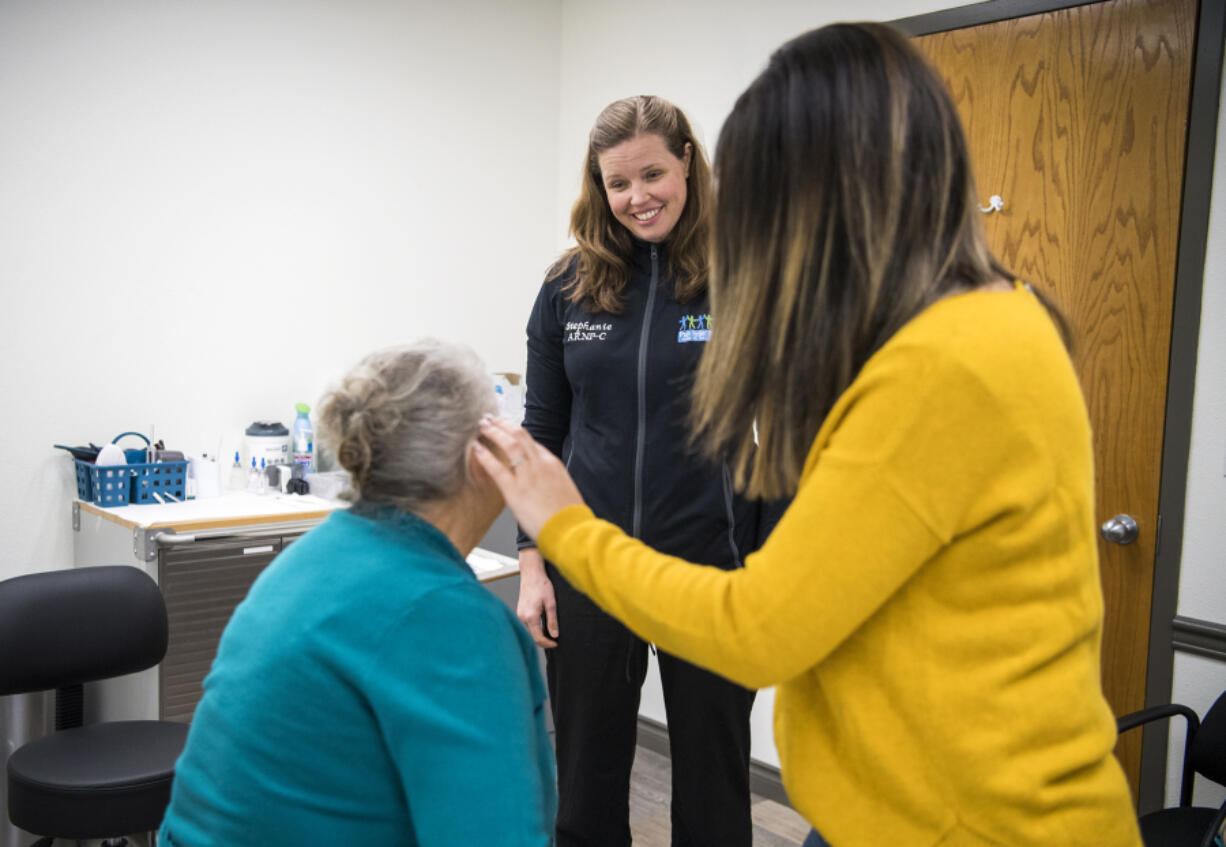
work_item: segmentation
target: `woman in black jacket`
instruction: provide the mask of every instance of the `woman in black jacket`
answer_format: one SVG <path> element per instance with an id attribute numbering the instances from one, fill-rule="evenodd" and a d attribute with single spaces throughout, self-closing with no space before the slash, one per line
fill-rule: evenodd
<path id="1" fill-rule="evenodd" d="M 571 215 L 571 234 L 577 243 L 554 265 L 539 293 L 528 324 L 525 429 L 562 459 L 594 513 L 661 551 L 725 569 L 738 568 L 763 537 L 759 505 L 734 494 L 727 466 L 701 460 L 689 445 L 686 424 L 691 377 L 712 331 L 706 287 L 711 187 L 709 166 L 682 111 L 658 97 L 631 97 L 605 107 L 591 131 L 581 190 Z M 568 585 L 521 533 L 519 617 L 546 652 L 548 680 L 556 730 L 560 804 L 557 823 L 558 845 L 629 845 L 628 792 L 635 747 L 640 690 L 647 668 L 647 645 Z M 755 693 L 662 652 L 658 656 L 668 722 L 672 764 L 672 845 L 751 845 L 748 781 L 749 715 Z"/>

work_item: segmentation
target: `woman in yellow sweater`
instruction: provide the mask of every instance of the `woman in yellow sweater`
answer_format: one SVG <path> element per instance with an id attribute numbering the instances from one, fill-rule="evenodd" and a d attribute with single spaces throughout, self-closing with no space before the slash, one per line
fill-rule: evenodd
<path id="1" fill-rule="evenodd" d="M 749 687 L 778 686 L 774 729 L 785 786 L 794 805 L 834 847 L 865 844 L 1137 847 L 1141 844 L 1124 775 L 1112 754 L 1116 732 L 1099 683 L 1103 603 L 1096 559 L 1090 431 L 1085 406 L 1054 315 L 992 257 L 983 237 L 965 140 L 952 102 L 939 78 L 904 37 L 880 24 L 820 28 L 785 44 L 738 100 L 720 135 L 715 167 L 718 192 L 711 285 L 713 332 L 694 387 L 695 441 L 710 455 L 732 455 L 738 486 L 756 497 L 796 496 L 765 546 L 741 570 L 719 571 L 660 554 L 591 515 L 558 461 L 517 427 L 489 420 L 482 433 L 505 453 L 506 465 L 480 446 L 473 448 L 525 529 L 572 583 L 649 642 Z"/>

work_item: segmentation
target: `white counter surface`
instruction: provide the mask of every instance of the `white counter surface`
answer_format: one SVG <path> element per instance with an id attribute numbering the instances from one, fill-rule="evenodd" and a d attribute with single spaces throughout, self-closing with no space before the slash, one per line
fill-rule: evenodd
<path id="1" fill-rule="evenodd" d="M 323 518 L 333 510 L 346 507 L 345 503 L 307 495 L 268 494 L 262 495 L 241 491 L 226 493 L 218 497 L 160 504 L 129 505 L 116 507 L 100 507 L 86 501 L 77 501 L 81 509 L 99 515 L 108 520 L 135 529 L 164 528 L 182 531 L 219 527 Z"/>

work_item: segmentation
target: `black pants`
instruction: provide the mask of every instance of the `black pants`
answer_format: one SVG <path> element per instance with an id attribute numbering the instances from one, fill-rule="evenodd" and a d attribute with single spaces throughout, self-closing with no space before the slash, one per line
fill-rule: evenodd
<path id="1" fill-rule="evenodd" d="M 637 741 L 638 705 L 647 665 L 647 645 L 564 581 L 552 566 L 547 566 L 557 600 L 559 627 L 558 647 L 546 651 L 548 684 L 556 732 L 559 804 L 557 827 L 557 847 L 624 847 L 632 843 L 629 826 L 629 782 Z M 750 740 L 749 717 L 755 693 L 661 651 L 658 657 L 667 716 L 672 768 L 672 847 L 749 847 L 752 842 L 748 771 Z"/>

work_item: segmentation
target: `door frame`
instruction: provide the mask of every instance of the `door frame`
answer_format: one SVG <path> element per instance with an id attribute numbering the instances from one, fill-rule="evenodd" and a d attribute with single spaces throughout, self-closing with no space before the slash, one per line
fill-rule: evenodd
<path id="1" fill-rule="evenodd" d="M 1175 276 L 1171 343 L 1168 367 L 1153 584 L 1145 692 L 1145 707 L 1171 702 L 1179 581 L 1203 286 L 1223 62 L 1223 40 L 1226 35 L 1226 4 L 1200 0 L 1195 34 Z M 1086 5 L 1106 0 L 989 0 L 985 2 L 895 20 L 890 23 L 911 36 L 922 36 Z M 1143 736 L 1138 806 L 1141 814 L 1164 806 L 1168 733 L 1166 721 L 1146 725 Z M 1226 630 L 1218 635 L 1222 642 L 1208 648 L 1220 656 L 1226 656 Z"/>

